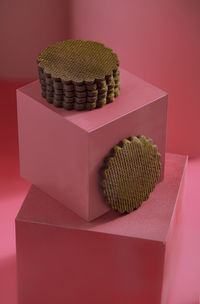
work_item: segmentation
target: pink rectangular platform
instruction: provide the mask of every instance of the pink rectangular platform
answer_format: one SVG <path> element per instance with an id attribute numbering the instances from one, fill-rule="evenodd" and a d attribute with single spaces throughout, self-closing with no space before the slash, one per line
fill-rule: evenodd
<path id="1" fill-rule="evenodd" d="M 161 181 L 164 173 L 167 108 L 167 94 L 159 89 L 147 83 L 126 71 L 121 70 L 120 79 L 122 89 L 120 95 L 114 102 L 96 110 L 83 112 L 67 111 L 61 108 L 56 108 L 50 104 L 42 97 L 39 81 L 34 82 L 22 88 L 17 91 L 20 168 L 21 176 L 69 208 L 88 222 L 105 213 L 109 210 L 99 191 L 98 180 L 98 173 L 104 159 L 112 147 L 125 138 L 136 135 L 142 135 L 152 138 L 162 156 Z"/>
<path id="2" fill-rule="evenodd" d="M 162 287 L 167 293 L 167 286 L 163 287 L 163 269 L 170 264 L 170 252 L 173 246 L 172 237 L 176 229 L 177 221 L 176 222 L 177 213 L 180 207 L 183 193 L 183 186 L 187 157 L 178 155 L 166 154 L 165 180 L 158 184 L 148 201 L 144 202 L 140 208 L 128 215 L 120 216 L 112 211 L 91 222 L 86 222 L 55 200 L 34 186 L 30 190 L 16 219 L 16 233 L 19 304 L 56 304 L 78 304 L 118 304 L 122 303 L 131 304 L 160 304 Z M 170 277 L 165 277 L 165 282 L 169 283 Z M 165 258 L 167 254 L 167 265 Z"/>

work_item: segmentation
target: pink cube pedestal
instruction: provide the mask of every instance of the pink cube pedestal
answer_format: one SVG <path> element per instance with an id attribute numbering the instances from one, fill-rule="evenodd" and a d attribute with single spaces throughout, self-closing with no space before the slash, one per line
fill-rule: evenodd
<path id="1" fill-rule="evenodd" d="M 150 198 L 136 211 L 124 216 L 120 216 L 112 210 L 106 214 L 91 222 L 86 222 L 64 206 L 34 186 L 30 190 L 16 219 L 17 264 L 18 274 L 18 286 L 19 304 L 67 304 L 95 304 L 134 304 L 160 304 L 163 278 L 163 273 L 170 273 L 163 268 L 170 266 L 170 251 L 173 245 L 173 237 L 177 223 L 176 219 L 181 203 L 185 170 L 187 162 L 187 157 L 178 155 L 166 154 L 166 162 L 165 177 L 163 181 L 157 185 Z M 164 282 L 169 285 L 169 278 L 165 277 Z M 167 253 L 167 265 L 165 258 Z M 168 288 L 165 286 L 165 294 Z"/>
<path id="2" fill-rule="evenodd" d="M 92 220 L 108 211 L 109 209 L 102 198 L 98 185 L 98 172 L 104 158 L 109 152 L 111 148 L 121 140 L 130 136 L 141 135 L 152 138 L 162 156 L 162 162 L 161 181 L 164 173 L 167 108 L 167 94 L 159 89 L 125 71 L 121 70 L 120 80 L 122 89 L 120 95 L 114 102 L 99 109 L 81 112 L 73 111 L 67 111 L 62 108 L 57 108 L 50 104 L 42 97 L 39 81 L 34 82 L 21 88 L 17 92 L 19 143 L 21 176 L 69 208 L 87 221 Z"/>

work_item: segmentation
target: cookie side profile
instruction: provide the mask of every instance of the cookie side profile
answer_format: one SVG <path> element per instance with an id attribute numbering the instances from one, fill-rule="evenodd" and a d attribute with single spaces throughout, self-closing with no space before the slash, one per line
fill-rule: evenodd
<path id="1" fill-rule="evenodd" d="M 152 141 L 144 136 L 134 136 L 127 139 L 123 139 L 120 143 L 113 148 L 110 155 L 104 159 L 104 164 L 100 170 L 101 178 L 100 183 L 106 201 L 112 208 L 122 214 L 125 213 L 129 213 L 141 206 L 142 202 L 148 199 L 149 195 L 154 189 L 159 178 L 161 165 L 160 160 L 160 154 L 158 153 L 157 146 L 152 143 Z"/>
<path id="2" fill-rule="evenodd" d="M 109 48 L 98 42 L 81 40 L 65 40 L 67 41 L 58 42 L 48 47 L 41 52 L 37 60 L 39 77 L 42 91 L 42 95 L 49 103 L 53 103 L 57 107 L 63 107 L 67 110 L 90 110 L 101 107 L 108 103 L 112 102 L 118 96 L 120 91 L 119 70 L 119 61 L 117 55 Z"/>

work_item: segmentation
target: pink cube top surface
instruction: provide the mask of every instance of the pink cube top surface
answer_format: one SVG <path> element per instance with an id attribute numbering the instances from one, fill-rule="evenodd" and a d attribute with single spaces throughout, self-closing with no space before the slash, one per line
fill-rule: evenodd
<path id="1" fill-rule="evenodd" d="M 46 101 L 41 95 L 40 84 L 38 80 L 19 89 L 18 90 L 44 105 L 63 117 L 67 120 L 78 126 L 87 132 L 91 132 L 127 114 L 127 113 L 132 112 L 161 98 L 167 96 L 167 93 L 148 83 L 144 81 L 132 74 L 124 70 L 120 69 L 120 82 L 121 86 L 120 95 L 114 101 L 114 102 L 94 111 L 86 111 L 82 112 L 74 111 L 67 111 L 62 108 L 57 108 Z M 124 100 L 124 95 L 126 97 Z"/>
<path id="2" fill-rule="evenodd" d="M 165 177 L 163 181 L 159 183 L 149 199 L 143 203 L 141 207 L 132 213 L 122 216 L 112 211 L 96 219 L 91 222 L 87 222 L 44 193 L 37 188 L 32 186 L 30 191 L 17 217 L 17 221 L 28 221 L 34 223 L 43 223 L 48 225 L 59 226 L 68 229 L 74 229 L 86 231 L 91 231 L 116 235 L 152 240 L 162 242 L 166 242 L 168 232 L 174 209 L 177 200 L 180 187 L 187 162 L 187 157 L 180 155 L 166 154 L 166 164 Z"/>

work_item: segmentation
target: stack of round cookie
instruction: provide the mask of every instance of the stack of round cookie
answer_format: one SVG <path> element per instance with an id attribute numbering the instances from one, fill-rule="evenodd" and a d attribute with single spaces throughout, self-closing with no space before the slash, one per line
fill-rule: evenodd
<path id="1" fill-rule="evenodd" d="M 63 107 L 67 110 L 90 110 L 101 107 L 108 103 L 112 102 L 119 94 L 120 87 L 119 74 L 119 61 L 117 56 L 111 49 L 107 48 L 101 43 L 92 41 L 76 40 L 66 40 L 68 41 L 59 42 L 46 48 L 38 57 L 38 70 L 42 91 L 42 95 L 49 103 L 53 103 L 57 107 Z"/>

